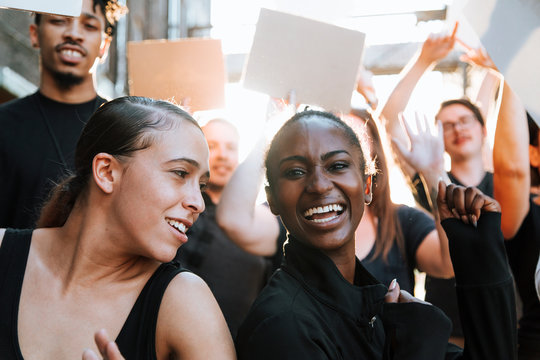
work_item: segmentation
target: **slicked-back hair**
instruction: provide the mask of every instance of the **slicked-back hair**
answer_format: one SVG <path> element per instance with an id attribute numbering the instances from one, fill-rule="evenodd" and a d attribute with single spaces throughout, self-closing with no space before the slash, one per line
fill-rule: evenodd
<path id="1" fill-rule="evenodd" d="M 265 158 L 266 177 L 271 190 L 272 186 L 273 175 L 270 168 L 271 159 L 275 156 L 276 146 L 280 137 L 285 133 L 290 126 L 302 120 L 312 118 L 324 118 L 338 128 L 342 129 L 351 146 L 358 149 L 361 155 L 360 160 L 363 174 L 370 175 L 369 168 L 367 165 L 369 157 L 369 152 L 364 151 L 363 147 L 356 132 L 353 129 L 337 116 L 329 112 L 312 110 L 307 110 L 297 113 L 283 124 L 272 140 L 267 150 Z"/>
<path id="2" fill-rule="evenodd" d="M 75 152 L 75 168 L 74 173 L 67 177 L 53 189 L 41 212 L 37 227 L 58 227 L 64 224 L 77 200 L 84 194 L 92 177 L 93 158 L 100 153 L 108 153 L 121 161 L 128 158 L 138 151 L 148 148 L 154 143 L 158 131 L 165 131 L 173 129 L 186 122 L 200 128 L 197 122 L 186 112 L 179 107 L 167 101 L 155 100 L 149 98 L 133 96 L 124 96 L 105 103 L 92 115 L 83 129 L 78 141 Z"/>

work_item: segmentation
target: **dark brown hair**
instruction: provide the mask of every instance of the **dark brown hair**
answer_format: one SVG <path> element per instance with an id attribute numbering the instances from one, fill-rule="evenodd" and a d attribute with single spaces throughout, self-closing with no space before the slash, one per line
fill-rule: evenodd
<path id="1" fill-rule="evenodd" d="M 537 124 L 529 113 L 527 111 L 527 117 L 529 132 L 529 144 L 538 147 L 539 145 L 539 128 Z M 531 178 L 531 186 L 540 186 L 540 169 L 535 167 L 531 166 L 530 170 Z"/>
<path id="2" fill-rule="evenodd" d="M 50 195 L 41 212 L 37 227 L 56 227 L 63 226 L 77 201 L 84 195 L 92 176 L 92 165 L 94 157 L 99 153 L 107 153 L 119 159 L 129 157 L 137 151 L 150 147 L 155 140 L 154 131 L 165 131 L 174 128 L 185 120 L 201 129 L 197 122 L 186 112 L 179 107 L 169 102 L 142 97 L 130 96 L 124 96 L 105 103 L 93 114 L 84 128 L 79 138 L 75 152 L 75 168 L 74 173 L 67 177 L 52 189 Z"/>
<path id="3" fill-rule="evenodd" d="M 440 112 L 445 108 L 452 105 L 461 105 L 471 110 L 476 118 L 484 128 L 485 122 L 483 117 L 479 108 L 469 100 L 464 98 L 460 99 L 454 99 L 445 101 L 441 104 L 439 109 L 434 119 L 438 119 Z"/>
<path id="4" fill-rule="evenodd" d="M 388 168 L 383 146 L 379 133 L 377 125 L 368 112 L 362 112 L 353 110 L 352 114 L 360 118 L 365 124 L 370 141 L 371 155 L 374 159 L 377 171 L 373 178 L 372 192 L 373 196 L 372 202 L 368 205 L 374 216 L 378 219 L 375 244 L 375 250 L 372 259 L 382 256 L 384 262 L 387 262 L 388 255 L 395 242 L 406 260 L 403 234 L 397 212 L 397 205 L 392 202 L 390 194 L 390 187 L 388 175 Z"/>

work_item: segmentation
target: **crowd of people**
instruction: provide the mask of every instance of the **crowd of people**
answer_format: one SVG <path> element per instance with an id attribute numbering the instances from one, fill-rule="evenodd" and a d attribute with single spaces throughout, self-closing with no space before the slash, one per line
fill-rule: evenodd
<path id="1" fill-rule="evenodd" d="M 115 31 L 115 22 L 128 10 L 115 0 L 83 0 L 82 14 L 76 18 L 36 13 L 29 37 L 40 56 L 40 85 L 34 94 L 0 105 L 0 358 L 5 359 L 260 359 L 540 359 L 540 133 L 537 124 L 483 49 L 470 49 L 461 59 L 484 71 L 485 77 L 476 98 L 446 99 L 433 119 L 417 113 L 415 132 L 403 114 L 420 79 L 455 48 L 457 24 L 449 35 L 429 37 L 407 65 L 390 96 L 380 105 L 366 69 L 357 80 L 357 91 L 365 97 L 367 106 L 344 115 L 309 107 L 300 111 L 292 95 L 279 111 L 290 114 L 272 137 L 263 132 L 244 161 L 239 163 L 239 132 L 229 120 L 217 117 L 201 125 L 187 110 L 166 100 L 132 96 L 106 100 L 96 92 L 95 68 L 106 55 Z M 408 181 L 418 206 L 393 203 L 390 194 L 390 163 L 396 163 Z M 427 273 L 425 300 L 415 297 L 416 271 Z M 496 124 L 493 148 L 485 159 L 488 124 Z M 266 202 L 256 200 L 264 183 Z M 445 171 L 444 152 L 450 156 L 450 171 Z"/>

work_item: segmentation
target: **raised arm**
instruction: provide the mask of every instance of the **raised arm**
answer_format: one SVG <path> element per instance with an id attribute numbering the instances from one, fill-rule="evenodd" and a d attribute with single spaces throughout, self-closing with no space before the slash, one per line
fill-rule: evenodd
<path id="1" fill-rule="evenodd" d="M 403 143 L 406 143 L 406 136 L 400 124 L 398 115 L 406 109 L 410 96 L 418 82 L 425 73 L 433 68 L 437 62 L 441 60 L 447 56 L 453 48 L 456 40 L 456 33 L 458 24 L 456 23 L 451 34 L 444 36 L 438 36 L 431 34 L 424 43 L 420 51 L 401 72 L 401 78 L 387 100 L 381 111 L 381 118 L 384 122 L 387 131 L 391 137 L 399 140 Z M 404 173 L 410 177 L 414 176 L 414 170 L 409 167 L 406 163 L 401 161 L 398 155 L 398 159 Z"/>
<path id="2" fill-rule="evenodd" d="M 440 181 L 439 187 L 438 206 L 442 224 L 448 235 L 451 256 L 455 272 L 458 305 L 465 336 L 465 348 L 462 354 L 454 352 L 447 354 L 446 359 L 481 360 L 488 359 L 509 360 L 516 359 L 517 351 L 517 330 L 513 279 L 508 264 L 503 238 L 500 229 L 500 206 L 495 200 L 485 195 L 477 189 L 472 187 L 466 188 L 452 184 L 447 186 Z"/>
<path id="3" fill-rule="evenodd" d="M 278 219 L 273 215 L 267 206 L 255 203 L 263 180 L 263 161 L 266 142 L 263 136 L 261 137 L 245 160 L 237 168 L 224 189 L 216 213 L 216 219 L 219 225 L 233 242 L 246 251 L 256 255 L 267 256 L 274 254 L 277 249 L 277 240 L 279 233 Z"/>
<path id="4" fill-rule="evenodd" d="M 520 100 L 505 81 L 495 134 L 493 154 L 494 170 L 494 197 L 500 203 L 502 211 L 501 228 L 505 239 L 511 239 L 517 232 L 529 210 L 530 182 L 530 171 L 528 141 L 528 130 L 525 110 Z"/>

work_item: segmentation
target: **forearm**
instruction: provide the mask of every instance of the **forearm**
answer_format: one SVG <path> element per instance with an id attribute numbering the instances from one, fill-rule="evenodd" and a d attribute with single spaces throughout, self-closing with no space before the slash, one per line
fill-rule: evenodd
<path id="1" fill-rule="evenodd" d="M 528 130 L 525 110 L 520 100 L 505 81 L 504 85 L 502 99 L 495 136 L 493 153 L 494 173 L 494 197 L 500 203 L 502 211 L 502 219 L 501 223 L 504 237 L 509 238 L 514 236 L 528 211 L 530 184 L 530 169 L 528 153 Z"/>

